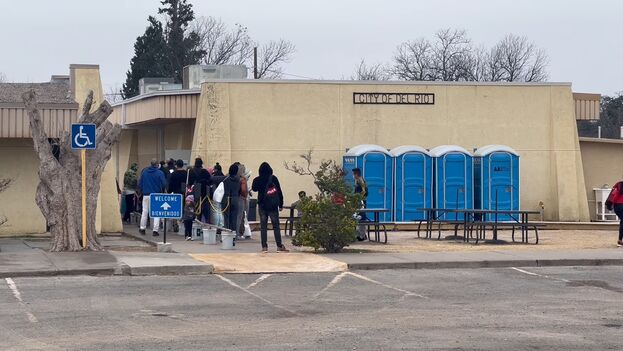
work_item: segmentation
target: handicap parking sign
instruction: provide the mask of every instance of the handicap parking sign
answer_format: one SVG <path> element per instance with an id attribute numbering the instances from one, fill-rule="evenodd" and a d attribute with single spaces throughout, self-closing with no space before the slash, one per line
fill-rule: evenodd
<path id="1" fill-rule="evenodd" d="M 96 149 L 96 128 L 95 124 L 72 124 L 71 133 L 71 145 L 72 149 Z"/>
<path id="2" fill-rule="evenodd" d="M 182 217 L 182 213 L 183 199 L 181 194 L 153 193 L 155 194 L 150 194 L 150 214 L 149 212 L 151 218 L 170 218 L 179 219 Z"/>

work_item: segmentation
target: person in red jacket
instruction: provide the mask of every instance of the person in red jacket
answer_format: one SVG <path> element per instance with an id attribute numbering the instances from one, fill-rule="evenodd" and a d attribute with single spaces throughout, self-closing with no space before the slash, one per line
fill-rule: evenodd
<path id="1" fill-rule="evenodd" d="M 623 246 L 623 181 L 618 181 L 613 187 L 606 202 L 606 205 L 609 210 L 613 209 L 615 213 L 620 220 L 619 233 L 617 244 L 617 246 Z"/>

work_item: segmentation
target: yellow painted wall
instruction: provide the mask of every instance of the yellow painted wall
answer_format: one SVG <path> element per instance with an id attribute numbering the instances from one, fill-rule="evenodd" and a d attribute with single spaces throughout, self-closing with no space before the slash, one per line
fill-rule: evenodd
<path id="1" fill-rule="evenodd" d="M 219 160 L 224 167 L 234 161 L 240 161 L 256 172 L 261 161 L 269 161 L 282 183 L 287 202 L 295 201 L 298 190 L 315 191 L 311 180 L 290 173 L 283 168 L 283 161 L 299 160 L 298 155 L 313 147 L 316 161 L 325 158 L 340 162 L 345 149 L 361 144 L 376 144 L 389 148 L 409 144 L 430 148 L 443 144 L 457 144 L 469 150 L 488 144 L 503 144 L 515 148 L 521 155 L 521 206 L 525 209 L 536 209 L 540 200 L 545 203 L 545 218 L 549 220 L 588 220 L 588 208 L 570 84 L 539 84 L 529 85 L 416 83 L 412 84 L 383 84 L 320 82 L 209 82 L 203 84 L 198 110 L 193 145 L 193 157 L 200 154 L 209 165 Z M 353 105 L 353 92 L 380 92 L 435 93 L 435 105 Z"/>
<path id="2" fill-rule="evenodd" d="M 44 233 L 46 229 L 46 222 L 35 201 L 36 189 L 39 182 L 38 171 L 39 161 L 35 153 L 31 139 L 10 139 L 0 138 L 0 159 L 4 165 L 0 174 L 0 178 L 14 179 L 11 185 L 6 191 L 0 193 L 0 217 L 4 216 L 9 220 L 0 228 L 0 236 L 7 235 Z"/>
<path id="3" fill-rule="evenodd" d="M 105 168 L 102 178 L 96 218 L 96 230 L 99 232 L 120 232 L 123 230 L 120 213 L 119 200 L 115 178 L 115 173 L 116 156 L 114 151 L 111 157 Z M 99 70 L 99 66 L 95 65 L 70 65 L 70 74 L 73 86 L 75 99 L 80 105 L 79 110 L 81 113 L 83 104 L 90 90 L 94 91 L 94 103 L 91 110 L 95 110 L 104 99 Z"/>
<path id="4" fill-rule="evenodd" d="M 580 142 L 583 164 L 583 170 L 585 181 L 591 219 L 595 219 L 595 198 L 593 188 L 600 188 L 606 183 L 610 188 L 617 182 L 623 179 L 623 140 L 613 140 L 601 139 L 583 138 Z"/>

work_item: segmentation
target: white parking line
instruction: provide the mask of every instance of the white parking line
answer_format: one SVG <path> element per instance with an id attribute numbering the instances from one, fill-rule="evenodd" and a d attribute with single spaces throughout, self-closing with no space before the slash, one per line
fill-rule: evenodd
<path id="1" fill-rule="evenodd" d="M 350 275 L 358 278 L 384 287 L 390 289 L 406 294 L 402 297 L 409 296 L 414 296 L 426 299 L 429 299 L 426 296 L 419 294 L 406 290 L 385 284 L 364 276 L 363 275 L 351 272 L 345 272 Z"/>
<path id="2" fill-rule="evenodd" d="M 255 286 L 272 275 L 273 274 L 264 274 L 262 275 L 252 283 L 247 286 L 246 289 L 249 289 Z"/>
<path id="3" fill-rule="evenodd" d="M 14 296 L 18 301 L 19 304 L 26 310 L 25 313 L 28 319 L 31 323 L 37 323 L 38 321 L 36 317 L 29 311 L 28 312 L 27 307 L 21 298 L 21 294 L 16 285 L 14 281 L 10 278 L 5 278 L 5 282 L 6 281 Z"/>
<path id="4" fill-rule="evenodd" d="M 214 275 L 230 285 L 239 289 L 248 294 L 257 298 L 271 306 L 289 313 L 296 316 L 302 316 L 302 315 L 296 312 L 290 310 L 282 306 L 276 304 L 252 292 L 247 289 L 240 286 L 234 282 L 227 278 L 218 274 Z"/>
<path id="5" fill-rule="evenodd" d="M 327 290 L 339 282 L 342 278 L 348 274 L 348 272 L 342 272 L 334 277 L 328 284 L 327 286 L 326 286 L 313 297 L 313 299 L 316 299 Z"/>
<path id="6" fill-rule="evenodd" d="M 512 267 L 510 268 L 521 273 L 529 275 L 553 280 L 567 283 L 571 281 L 565 279 L 552 277 L 551 276 L 543 275 L 537 273 L 531 272 L 521 269 L 514 267 Z"/>
<path id="7" fill-rule="evenodd" d="M 326 286 L 313 297 L 314 301 L 316 299 L 326 291 L 338 283 L 347 275 L 349 275 L 368 282 L 382 286 L 386 288 L 400 292 L 404 294 L 400 299 L 401 301 L 410 296 L 414 296 L 426 299 L 429 299 L 426 296 L 409 291 L 385 284 L 367 277 L 360 274 L 355 273 L 351 272 L 342 272 L 334 277 Z"/>

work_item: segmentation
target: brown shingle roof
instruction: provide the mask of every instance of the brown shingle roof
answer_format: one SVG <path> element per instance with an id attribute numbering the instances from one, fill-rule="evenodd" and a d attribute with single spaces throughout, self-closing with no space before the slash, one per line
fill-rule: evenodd
<path id="1" fill-rule="evenodd" d="M 69 83 L 64 82 L 47 82 L 43 83 L 0 83 L 0 103 L 22 103 L 22 99 L 21 95 L 28 90 L 33 89 L 36 95 L 38 103 L 76 103 L 71 96 Z"/>

